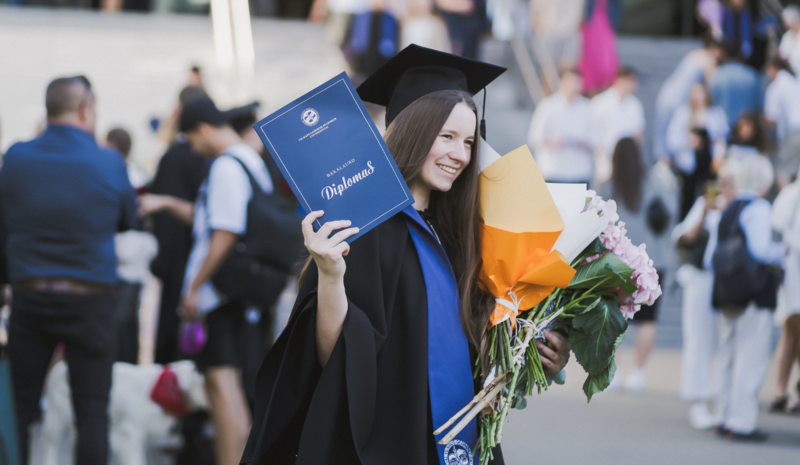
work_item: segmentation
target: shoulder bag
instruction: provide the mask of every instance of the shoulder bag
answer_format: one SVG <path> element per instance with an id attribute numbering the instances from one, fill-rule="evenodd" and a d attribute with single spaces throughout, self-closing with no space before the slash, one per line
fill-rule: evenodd
<path id="1" fill-rule="evenodd" d="M 212 280 L 215 287 L 223 294 L 229 298 L 243 301 L 263 309 L 268 309 L 274 304 L 285 284 L 287 278 L 301 261 L 304 249 L 300 218 L 296 210 L 288 201 L 277 194 L 266 194 L 245 164 L 237 158 L 232 156 L 242 167 L 248 176 L 253 193 L 247 208 L 247 223 L 246 230 L 229 254 Z"/>

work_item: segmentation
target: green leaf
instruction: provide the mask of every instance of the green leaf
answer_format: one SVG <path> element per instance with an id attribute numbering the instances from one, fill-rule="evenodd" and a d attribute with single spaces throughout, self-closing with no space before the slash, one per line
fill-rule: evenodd
<path id="1" fill-rule="evenodd" d="M 587 258 L 594 255 L 600 254 L 608 250 L 603 244 L 599 237 L 598 237 L 583 250 L 577 258 L 573 261 L 572 266 L 574 266 L 581 262 Z"/>
<path id="2" fill-rule="evenodd" d="M 608 253 L 593 262 L 577 268 L 576 272 L 567 289 L 589 289 L 604 281 L 604 289 L 612 288 L 629 283 L 634 270 L 626 264 L 623 260 L 613 253 Z"/>
<path id="3" fill-rule="evenodd" d="M 604 370 L 597 374 L 590 374 L 587 378 L 583 386 L 583 390 L 587 397 L 587 404 L 591 401 L 592 396 L 597 393 L 601 392 L 609 386 L 613 378 L 616 371 L 616 365 L 614 360 L 612 359 L 609 365 Z"/>
<path id="4" fill-rule="evenodd" d="M 623 293 L 631 295 L 638 289 L 636 284 L 632 281 L 627 279 L 623 285 Z"/>
<path id="5" fill-rule="evenodd" d="M 572 321 L 573 327 L 570 333 L 569 338 L 571 349 L 575 353 L 576 359 L 588 374 L 597 375 L 607 368 L 618 343 L 618 338 L 627 330 L 627 323 L 615 298 L 602 298 L 599 302 L 595 302 L 584 312 L 574 317 Z"/>

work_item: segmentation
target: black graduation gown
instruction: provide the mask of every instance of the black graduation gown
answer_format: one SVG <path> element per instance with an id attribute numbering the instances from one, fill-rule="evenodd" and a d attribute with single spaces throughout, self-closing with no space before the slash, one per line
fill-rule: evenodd
<path id="1" fill-rule="evenodd" d="M 317 270 L 313 262 L 300 289 L 289 323 L 265 359 L 257 378 L 254 422 L 242 460 L 242 464 L 354 464 L 377 465 L 438 463 L 429 417 L 427 371 L 427 297 L 421 265 L 402 213 L 398 214 L 358 239 L 346 259 L 347 269 L 344 280 L 348 301 L 348 311 L 341 334 L 323 371 L 317 361 L 315 335 Z M 503 464 L 499 449 L 494 464 Z"/>

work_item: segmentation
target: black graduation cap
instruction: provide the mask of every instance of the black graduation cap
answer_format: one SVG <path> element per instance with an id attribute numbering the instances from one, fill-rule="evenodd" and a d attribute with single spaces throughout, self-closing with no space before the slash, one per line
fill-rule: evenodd
<path id="1" fill-rule="evenodd" d="M 430 49 L 413 44 L 405 48 L 371 75 L 358 87 L 357 92 L 363 101 L 386 106 L 386 123 L 387 127 L 400 112 L 420 97 L 439 90 L 462 90 L 474 95 L 480 91 L 505 71 L 506 68 Z M 481 134 L 485 139 L 485 125 L 482 118 L 481 125 Z M 485 111 L 485 93 L 484 95 L 484 113 Z"/>

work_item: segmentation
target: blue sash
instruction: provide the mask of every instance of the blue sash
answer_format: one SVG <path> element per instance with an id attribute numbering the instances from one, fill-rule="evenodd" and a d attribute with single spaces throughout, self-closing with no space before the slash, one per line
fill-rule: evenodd
<path id="1" fill-rule="evenodd" d="M 433 424 L 435 430 L 475 398 L 468 343 L 460 323 L 459 314 L 460 304 L 457 283 L 449 261 L 439 241 L 416 210 L 411 206 L 404 210 L 405 220 L 419 257 L 427 292 L 428 316 L 428 382 Z M 472 463 L 472 450 L 477 442 L 477 424 L 475 418 L 447 445 L 439 445 L 438 441 L 448 432 L 446 431 L 436 438 L 440 461 L 444 465 L 451 463 L 448 457 L 460 458 L 464 453 L 469 455 L 468 463 Z"/>

